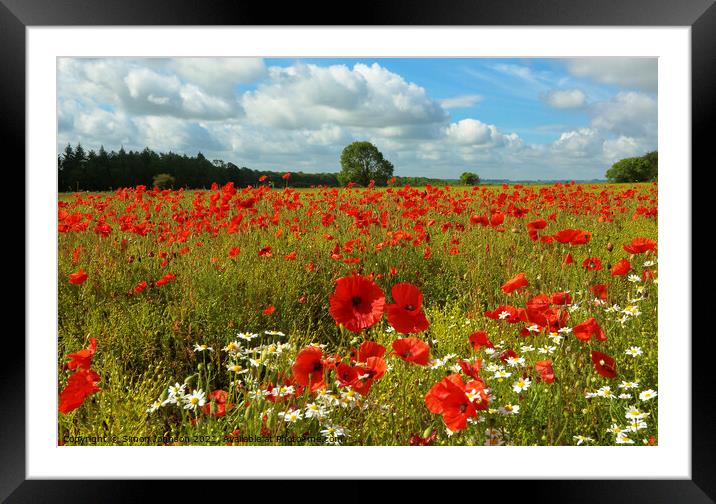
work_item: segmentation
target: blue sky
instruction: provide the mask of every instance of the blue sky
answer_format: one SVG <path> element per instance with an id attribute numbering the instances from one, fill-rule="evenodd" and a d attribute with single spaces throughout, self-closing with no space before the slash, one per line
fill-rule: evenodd
<path id="1" fill-rule="evenodd" d="M 395 174 L 455 178 L 464 171 L 476 171 L 482 178 L 518 179 L 600 179 L 613 161 L 657 149 L 657 61 L 644 58 L 517 59 L 361 59 L 127 58 L 78 59 L 63 58 L 58 61 L 58 153 L 69 143 L 111 150 L 149 148 L 195 155 L 199 150 L 210 159 L 220 159 L 251 168 L 310 172 L 338 171 L 340 150 L 353 140 L 371 140 L 395 166 Z"/>

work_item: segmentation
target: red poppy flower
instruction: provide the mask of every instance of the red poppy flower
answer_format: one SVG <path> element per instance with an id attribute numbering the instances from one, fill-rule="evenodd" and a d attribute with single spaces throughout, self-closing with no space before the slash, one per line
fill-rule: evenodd
<path id="1" fill-rule="evenodd" d="M 68 413 L 76 409 L 83 404 L 84 400 L 90 395 L 101 390 L 95 385 L 100 381 L 100 376 L 94 371 L 87 369 L 80 369 L 70 376 L 67 384 L 60 394 L 59 403 L 59 411 L 64 414 Z"/>
<path id="2" fill-rule="evenodd" d="M 562 266 L 573 264 L 573 258 L 571 253 L 567 253 L 564 257 L 562 262 Z"/>
<path id="3" fill-rule="evenodd" d="M 237 246 L 231 248 L 228 254 L 229 257 L 232 258 L 236 257 L 240 252 L 241 248 Z"/>
<path id="4" fill-rule="evenodd" d="M 478 350 L 483 346 L 489 348 L 494 348 L 493 343 L 489 340 L 487 332 L 482 331 L 476 331 L 469 336 L 469 341 L 473 348 L 473 349 Z"/>
<path id="5" fill-rule="evenodd" d="M 263 310 L 263 314 L 265 315 L 269 315 L 275 312 L 276 308 L 272 305 L 271 305 L 267 307 L 267 308 Z"/>
<path id="6" fill-rule="evenodd" d="M 568 228 L 561 230 L 553 235 L 553 238 L 560 243 L 564 244 L 571 243 L 573 239 L 575 239 L 581 230 Z"/>
<path id="7" fill-rule="evenodd" d="M 297 256 L 297 252 L 295 251 L 290 252 L 290 253 L 285 255 L 284 258 L 287 261 L 291 261 L 295 260 Z"/>
<path id="8" fill-rule="evenodd" d="M 392 344 L 393 351 L 390 355 L 396 355 L 407 362 L 412 362 L 419 365 L 427 365 L 430 357 L 429 348 L 428 344 L 416 337 L 410 337 L 395 340 Z"/>
<path id="9" fill-rule="evenodd" d="M 605 284 L 596 284 L 590 288 L 590 290 L 596 297 L 600 299 L 605 300 L 607 299 L 607 294 L 608 286 Z"/>
<path id="10" fill-rule="evenodd" d="M 82 248 L 83 247 L 79 246 L 74 249 L 73 250 L 72 262 L 73 264 L 77 264 L 79 260 L 81 251 L 82 251 Z"/>
<path id="11" fill-rule="evenodd" d="M 287 172 L 282 175 L 282 179 L 287 180 L 290 178 L 291 174 L 290 172 Z"/>
<path id="12" fill-rule="evenodd" d="M 202 408 L 203 413 L 213 416 L 220 417 L 225 416 L 227 409 L 229 410 L 233 409 L 234 405 L 233 403 L 227 404 L 228 398 L 228 392 L 221 390 L 214 390 L 208 394 L 209 401 Z M 214 407 L 212 412 L 212 406 Z"/>
<path id="13" fill-rule="evenodd" d="M 417 286 L 407 283 L 398 283 L 392 287 L 391 292 L 396 304 L 390 304 L 386 305 L 387 317 L 390 324 L 397 331 L 404 334 L 421 332 L 425 330 L 429 327 L 429 323 L 424 314 L 422 308 L 422 294 Z"/>
<path id="14" fill-rule="evenodd" d="M 595 257 L 590 257 L 585 259 L 582 263 L 582 267 L 589 271 L 597 271 L 602 269 L 602 264 L 599 258 Z"/>
<path id="15" fill-rule="evenodd" d="M 580 341 L 589 341 L 594 336 L 599 342 L 607 341 L 607 338 L 602 328 L 600 327 L 595 318 L 592 317 L 577 325 L 572 328 L 574 334 Z"/>
<path id="16" fill-rule="evenodd" d="M 539 373 L 540 377 L 545 383 L 550 384 L 554 382 L 555 377 L 553 368 L 551 360 L 546 360 L 542 361 L 537 361 L 535 364 L 535 370 Z"/>
<path id="17" fill-rule="evenodd" d="M 301 350 L 298 354 L 295 362 L 292 367 L 293 377 L 297 383 L 303 386 L 310 386 L 311 393 L 325 386 L 324 375 L 323 350 L 318 347 L 310 346 Z"/>
<path id="18" fill-rule="evenodd" d="M 568 305 L 572 303 L 571 295 L 567 292 L 557 292 L 552 295 L 551 299 L 551 303 L 557 305 Z"/>
<path id="19" fill-rule="evenodd" d="M 613 266 L 610 271 L 612 276 L 620 276 L 624 275 L 630 271 L 631 267 L 630 262 L 626 259 L 622 259 Z"/>
<path id="20" fill-rule="evenodd" d="M 478 409 L 487 409 L 489 398 L 486 393 L 484 385 L 481 380 L 474 380 L 466 384 L 462 380 L 461 375 L 453 374 L 434 385 L 425 396 L 425 404 L 433 414 L 441 414 L 446 427 L 452 431 L 458 431 L 466 428 L 468 418 L 476 416 Z M 473 394 L 473 401 L 468 398 L 466 392 Z"/>
<path id="21" fill-rule="evenodd" d="M 337 279 L 335 292 L 330 296 L 330 313 L 338 325 L 342 325 L 352 332 L 358 332 L 375 324 L 382 318 L 385 302 L 385 296 L 379 286 L 366 277 L 356 275 Z"/>
<path id="22" fill-rule="evenodd" d="M 591 356 L 595 370 L 601 375 L 606 378 L 612 379 L 616 377 L 617 374 L 614 359 L 608 355 L 597 351 L 592 351 Z"/>
<path id="23" fill-rule="evenodd" d="M 498 212 L 498 213 L 493 214 L 490 219 L 490 225 L 494 227 L 499 225 L 503 223 L 505 219 L 505 215 L 502 213 Z"/>
<path id="24" fill-rule="evenodd" d="M 547 221 L 543 219 L 538 219 L 528 223 L 527 226 L 528 230 L 537 230 L 544 229 L 547 225 Z"/>
<path id="25" fill-rule="evenodd" d="M 353 387 L 357 392 L 364 396 L 368 394 L 374 381 L 382 377 L 387 369 L 387 365 L 383 358 L 373 356 L 366 359 L 365 365 L 356 366 L 359 371 L 358 379 L 354 382 Z"/>
<path id="26" fill-rule="evenodd" d="M 364 341 L 357 352 L 354 349 L 352 352 L 352 360 L 360 362 L 367 362 L 367 359 L 371 357 L 382 357 L 386 350 L 384 346 L 376 342 L 372 341 Z"/>
<path id="27" fill-rule="evenodd" d="M 258 253 L 259 257 L 272 257 L 272 249 L 270 246 L 266 246 L 261 249 Z"/>
<path id="28" fill-rule="evenodd" d="M 573 229 L 564 229 L 553 235 L 553 238 L 560 243 L 564 244 L 569 243 L 573 245 L 585 244 L 589 242 L 591 238 L 591 233 L 577 229 Z"/>
<path id="29" fill-rule="evenodd" d="M 431 387 L 425 397 L 425 402 L 427 407 L 432 413 L 443 415 L 443 420 L 446 426 L 452 431 L 459 431 L 466 427 L 468 418 L 476 415 L 476 409 L 466 396 L 462 379 L 459 375 L 454 374 L 445 378 Z"/>
<path id="30" fill-rule="evenodd" d="M 586 231 L 579 230 L 577 234 L 574 236 L 570 242 L 571 245 L 579 245 L 588 243 L 591 239 L 591 233 Z"/>
<path id="31" fill-rule="evenodd" d="M 87 279 L 88 275 L 82 267 L 77 272 L 69 274 L 69 283 L 75 285 L 80 285 L 84 283 Z"/>
<path id="32" fill-rule="evenodd" d="M 261 182 L 265 181 L 268 177 L 267 175 L 263 175 L 259 177 L 259 182 Z"/>
<path id="33" fill-rule="evenodd" d="M 162 277 L 158 280 L 155 283 L 156 286 L 162 286 L 177 278 L 176 277 L 175 275 L 171 273 L 168 273 Z"/>
<path id="34" fill-rule="evenodd" d="M 94 232 L 100 236 L 101 238 L 105 238 L 109 236 L 111 233 L 112 229 L 104 220 L 100 220 L 94 229 Z"/>
<path id="35" fill-rule="evenodd" d="M 146 280 L 143 280 L 138 283 L 133 289 L 133 294 L 137 295 L 141 293 L 146 288 L 148 284 Z"/>
<path id="36" fill-rule="evenodd" d="M 509 323 L 516 323 L 520 321 L 518 309 L 514 307 L 509 305 L 501 305 L 492 311 L 486 311 L 485 314 L 486 317 L 497 320 L 503 320 Z"/>
<path id="37" fill-rule="evenodd" d="M 514 277 L 503 284 L 501 288 L 504 293 L 508 294 L 514 291 L 519 288 L 529 285 L 529 283 L 525 277 L 525 273 L 521 272 Z"/>
<path id="38" fill-rule="evenodd" d="M 526 306 L 528 310 L 536 311 L 540 312 L 548 309 L 550 305 L 550 298 L 545 294 L 541 293 L 531 299 L 527 301 Z"/>
<path id="39" fill-rule="evenodd" d="M 82 369 L 90 369 L 91 363 L 96 350 L 97 342 L 96 338 L 89 338 L 90 343 L 88 347 L 77 352 L 72 353 L 67 356 L 70 360 L 67 365 L 67 368 L 72 370 L 77 368 Z"/>
<path id="40" fill-rule="evenodd" d="M 625 244 L 623 247 L 625 251 L 631 254 L 638 254 L 643 253 L 649 251 L 655 251 L 657 247 L 657 242 L 653 240 L 647 238 L 641 237 L 634 238 L 630 244 Z"/>
<path id="41" fill-rule="evenodd" d="M 517 358 L 519 357 L 517 353 L 513 350 L 512 349 L 508 349 L 504 351 L 499 356 L 502 361 L 505 362 L 510 358 Z"/>
<path id="42" fill-rule="evenodd" d="M 345 363 L 341 362 L 335 367 L 336 373 L 336 377 L 340 384 L 339 386 L 343 387 L 352 386 L 358 379 L 360 371 L 358 367 L 349 365 Z"/>
<path id="43" fill-rule="evenodd" d="M 466 375 L 474 379 L 479 379 L 478 374 L 481 367 L 481 359 L 476 359 L 474 363 L 470 363 L 470 362 L 466 360 L 460 359 L 458 362 L 463 372 Z"/>

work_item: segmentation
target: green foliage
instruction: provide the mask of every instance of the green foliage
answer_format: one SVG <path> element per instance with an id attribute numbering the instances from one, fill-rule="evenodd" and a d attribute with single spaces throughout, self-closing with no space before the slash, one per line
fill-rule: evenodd
<path id="1" fill-rule="evenodd" d="M 176 181 L 175 177 L 169 174 L 165 173 L 161 173 L 153 177 L 153 186 L 161 189 L 172 188 Z"/>
<path id="2" fill-rule="evenodd" d="M 605 175 L 608 181 L 617 183 L 646 182 L 656 181 L 658 178 L 658 152 L 654 151 L 640 157 L 636 157 L 626 158 L 616 162 L 612 166 Z"/>
<path id="3" fill-rule="evenodd" d="M 475 173 L 471 172 L 463 172 L 460 177 L 460 181 L 462 185 L 471 185 L 471 186 L 480 184 L 480 180 L 479 176 Z"/>
<path id="4" fill-rule="evenodd" d="M 342 171 L 337 175 L 342 185 L 346 185 L 351 182 L 363 186 L 367 186 L 372 179 L 376 185 L 386 185 L 387 181 L 393 174 L 393 165 L 383 157 L 382 153 L 370 142 L 362 141 L 358 141 L 349 145 L 342 151 L 340 159 Z"/>
<path id="5" fill-rule="evenodd" d="M 285 182 L 281 177 L 285 172 L 260 171 L 238 166 L 232 163 L 219 160 L 210 161 L 200 153 L 195 157 L 173 153 L 157 153 L 147 148 L 142 151 L 126 151 L 122 148 L 117 152 L 107 152 L 102 146 L 96 154 L 92 149 L 88 152 L 79 144 L 74 148 L 68 144 L 58 159 L 58 188 L 60 192 L 85 190 L 96 191 L 112 190 L 118 187 L 153 186 L 155 175 L 171 173 L 175 180 L 173 187 L 198 188 L 209 188 L 214 181 L 221 185 L 231 182 L 240 187 L 259 184 L 259 179 L 263 176 L 268 177 L 263 183 L 284 187 Z M 292 173 L 289 184 L 293 187 L 331 186 L 336 187 L 340 185 L 336 173 L 299 173 Z"/>

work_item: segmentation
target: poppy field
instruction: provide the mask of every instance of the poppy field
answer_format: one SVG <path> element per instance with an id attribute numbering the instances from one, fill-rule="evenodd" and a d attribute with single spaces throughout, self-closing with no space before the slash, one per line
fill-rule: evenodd
<path id="1" fill-rule="evenodd" d="M 58 444 L 65 445 L 651 445 L 658 444 L 657 305 L 658 291 L 657 184 L 580 184 L 417 187 L 363 187 L 292 189 L 286 174 L 286 187 L 214 185 L 209 190 L 128 188 L 102 193 L 61 193 L 58 199 Z"/>

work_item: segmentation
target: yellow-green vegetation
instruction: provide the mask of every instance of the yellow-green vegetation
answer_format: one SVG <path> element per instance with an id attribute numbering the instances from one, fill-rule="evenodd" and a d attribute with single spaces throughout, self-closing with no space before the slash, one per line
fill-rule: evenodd
<path id="1" fill-rule="evenodd" d="M 90 369 L 99 376 L 98 389 L 70 411 L 57 413 L 61 444 L 278 444 L 396 445 L 430 443 L 438 445 L 572 445 L 653 444 L 657 442 L 657 192 L 654 184 L 385 188 L 368 189 L 236 187 L 230 184 L 204 191 L 136 188 L 107 193 L 59 194 L 58 388 L 62 391 L 77 368 L 67 370 L 68 356 L 97 342 Z M 420 289 L 427 330 L 400 335 L 386 317 L 358 333 L 339 326 L 329 308 L 337 279 L 357 274 L 380 286 L 388 304 L 396 302 L 390 289 L 398 283 L 410 283 Z M 426 394 L 447 376 L 457 374 L 470 381 L 459 361 L 473 362 L 480 359 L 479 377 L 489 394 L 489 404 L 481 404 L 462 429 L 449 430 L 446 418 L 426 407 Z M 385 372 L 364 395 L 337 379 L 336 363 L 358 366 L 349 356 L 367 340 L 384 346 Z M 297 382 L 293 368 L 298 352 L 312 344 L 323 345 L 325 387 L 312 391 Z M 423 366 L 391 354 L 396 339 L 416 337 L 429 345 L 430 361 Z M 607 339 L 577 337 L 574 328 L 593 317 Z M 590 352 L 605 354 L 615 360 L 615 378 L 606 377 Z M 469 337 L 484 331 L 493 345 L 475 348 Z M 522 272 L 528 284 L 510 291 L 503 286 Z M 554 381 L 534 366 L 550 360 Z M 549 298 L 548 306 L 530 311 L 540 294 Z M 501 306 L 523 310 L 511 322 Z M 555 293 L 569 293 L 570 303 L 554 303 Z"/>

